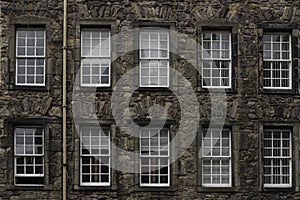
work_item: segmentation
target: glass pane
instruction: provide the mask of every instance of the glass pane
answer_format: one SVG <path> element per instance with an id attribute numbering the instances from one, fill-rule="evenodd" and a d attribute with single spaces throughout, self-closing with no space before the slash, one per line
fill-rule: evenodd
<path id="1" fill-rule="evenodd" d="M 22 166 L 17 166 L 17 172 L 15 173 L 20 174 L 24 174 L 24 167 Z"/>
<path id="2" fill-rule="evenodd" d="M 33 154 L 33 146 L 26 146 L 25 149 L 25 154 Z M 18 149 L 17 148 L 17 150 L 18 150 Z"/>
<path id="3" fill-rule="evenodd" d="M 33 174 L 33 166 L 26 166 L 26 174 Z"/>
<path id="4" fill-rule="evenodd" d="M 23 48 L 19 47 L 17 50 L 17 55 L 21 56 L 25 55 L 25 48 Z"/>
<path id="5" fill-rule="evenodd" d="M 43 174 L 43 167 L 42 166 L 39 166 L 35 167 L 35 174 Z"/>
<path id="6" fill-rule="evenodd" d="M 24 137 L 16 137 L 16 144 L 24 144 Z"/>

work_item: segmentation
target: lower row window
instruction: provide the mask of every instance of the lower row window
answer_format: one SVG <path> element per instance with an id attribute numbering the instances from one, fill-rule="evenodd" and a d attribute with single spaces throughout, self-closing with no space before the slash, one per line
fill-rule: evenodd
<path id="1" fill-rule="evenodd" d="M 169 133 L 167 129 L 163 129 L 161 130 L 153 128 L 144 128 L 141 130 L 140 141 L 140 186 L 169 186 L 170 182 L 169 153 Z"/>
<path id="2" fill-rule="evenodd" d="M 111 186 L 111 136 L 109 128 L 87 127 L 82 127 L 80 133 L 80 185 L 85 186 Z M 139 148 L 140 186 L 161 187 L 166 187 L 170 186 L 170 134 L 168 129 L 148 128 L 140 128 Z M 20 127 L 15 127 L 14 136 L 14 159 L 15 185 L 22 185 L 37 186 L 45 184 L 45 162 L 44 129 L 41 127 Z M 232 133 L 230 129 L 225 128 L 221 130 L 215 129 L 204 129 L 202 140 L 202 156 L 201 160 L 202 172 L 202 187 L 232 187 L 232 181 L 233 177 L 232 172 Z M 263 134 L 263 186 L 266 188 L 290 188 L 292 185 L 292 131 L 288 129 L 264 129 Z"/>
<path id="3" fill-rule="evenodd" d="M 81 128 L 81 140 L 80 157 L 81 185 L 107 186 L 111 185 L 110 184 L 110 175 L 111 171 L 110 166 L 110 134 L 109 129 L 93 128 Z"/>
<path id="4" fill-rule="evenodd" d="M 224 130 L 204 130 L 202 140 L 202 187 L 231 187 L 231 178 L 232 180 L 231 173 L 231 132 L 228 128 Z"/>
<path id="5" fill-rule="evenodd" d="M 44 132 L 43 128 L 37 128 L 17 127 L 14 134 L 15 138 L 15 149 L 14 153 L 15 171 L 15 185 L 43 185 L 44 183 Z"/>
<path id="6" fill-rule="evenodd" d="M 264 171 L 264 187 L 292 187 L 292 155 L 291 134 L 291 130 L 286 130 L 268 129 L 264 131 L 264 143 L 263 141 L 264 147 L 263 153 Z"/>

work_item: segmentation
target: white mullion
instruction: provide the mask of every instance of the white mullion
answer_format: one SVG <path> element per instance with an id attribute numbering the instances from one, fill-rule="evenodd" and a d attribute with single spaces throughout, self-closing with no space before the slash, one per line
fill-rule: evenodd
<path id="1" fill-rule="evenodd" d="M 221 33 L 217 33 L 219 34 L 219 50 L 218 48 L 219 52 L 219 59 L 222 58 L 222 40 L 223 42 L 222 34 Z"/>
<path id="2" fill-rule="evenodd" d="M 35 58 L 34 61 L 34 75 L 33 73 L 34 77 L 34 84 L 36 84 L 37 75 L 36 74 L 37 62 L 37 58 Z"/>
<path id="3" fill-rule="evenodd" d="M 210 184 L 214 183 L 213 182 L 213 175 L 212 177 L 213 173 L 213 160 L 211 156 L 210 161 Z"/>
<path id="4" fill-rule="evenodd" d="M 32 157 L 33 161 L 33 174 L 36 174 L 36 167 L 35 160 L 35 156 Z"/>
<path id="5" fill-rule="evenodd" d="M 274 47 L 273 42 L 273 36 L 275 35 L 271 34 L 270 33 L 271 39 L 270 37 L 271 41 L 271 58 L 270 59 L 274 60 L 273 57 L 273 51 L 274 53 L 273 45 Z"/>
<path id="6" fill-rule="evenodd" d="M 282 70 L 282 61 L 279 61 L 280 73 L 280 87 L 283 87 L 282 82 L 283 81 L 282 72 L 283 68 Z M 281 52 L 280 55 L 282 54 Z M 281 47 L 281 44 L 280 45 Z"/>
<path id="7" fill-rule="evenodd" d="M 219 172 L 218 177 L 219 175 L 219 184 L 222 185 L 222 177 L 221 173 L 222 163 L 222 159 L 223 158 L 219 157 L 219 165 L 218 163 Z"/>
<path id="8" fill-rule="evenodd" d="M 280 60 L 282 60 L 283 59 L 282 54 L 283 53 L 282 48 L 283 38 L 283 34 L 278 35 L 280 36 L 279 50 L 280 54 Z"/>
<path id="9" fill-rule="evenodd" d="M 217 86 L 221 87 L 222 85 L 222 66 L 223 62 L 222 64 L 223 61 L 219 60 L 219 67 L 218 65 L 219 69 L 219 85 Z M 219 52 L 220 54 L 221 57 L 221 51 Z"/>
<path id="10" fill-rule="evenodd" d="M 27 77 L 28 63 L 28 58 L 25 58 L 25 70 L 24 77 L 25 75 L 24 79 L 24 83 L 26 86 L 27 82 Z M 26 49 L 26 51 L 27 51 L 27 50 Z"/>
<path id="11" fill-rule="evenodd" d="M 231 45 L 232 38 L 231 40 L 232 35 L 230 31 L 229 36 L 229 66 L 228 64 L 229 70 L 228 68 L 229 72 L 229 76 L 228 79 L 229 83 L 229 87 L 231 88 L 232 76 L 232 43 Z"/>
<path id="12" fill-rule="evenodd" d="M 88 174 L 89 176 L 89 183 L 88 181 L 89 185 L 92 181 L 91 182 L 92 176 L 92 155 L 89 157 L 90 161 L 89 166 L 90 170 Z"/>
<path id="13" fill-rule="evenodd" d="M 37 46 L 36 45 L 37 41 L 37 37 L 36 32 L 38 30 L 34 30 L 34 46 L 33 44 L 34 51 L 34 55 L 36 58 L 37 54 Z"/>
<path id="14" fill-rule="evenodd" d="M 289 34 L 289 44 L 288 42 L 289 46 L 289 88 L 292 88 L 292 41 L 291 34 Z"/>
<path id="15" fill-rule="evenodd" d="M 158 72 L 158 78 L 157 76 L 158 81 L 158 85 L 162 85 L 160 83 L 160 78 L 161 78 L 160 74 L 161 64 L 161 60 L 158 60 L 158 64 L 157 68 Z M 160 52 L 160 50 L 157 51 Z"/>
<path id="16" fill-rule="evenodd" d="M 26 132 L 24 128 L 23 131 L 23 137 L 24 141 L 23 150 L 23 154 L 26 155 L 26 145 L 27 147 L 26 142 L 26 137 L 25 132 Z"/>
<path id="17" fill-rule="evenodd" d="M 211 35 L 213 35 L 211 31 L 210 33 L 210 41 L 211 45 L 210 49 L 211 53 L 210 54 L 210 58 L 213 59 L 213 36 Z"/>
<path id="18" fill-rule="evenodd" d="M 89 33 L 90 34 L 89 41 L 90 45 L 89 43 L 89 54 L 92 58 L 93 57 L 92 53 L 93 49 L 92 42 L 92 30 L 90 30 Z"/>
<path id="19" fill-rule="evenodd" d="M 99 56 L 102 57 L 102 43 L 101 45 L 102 37 L 102 31 L 98 31 L 99 33 L 99 39 L 98 37 L 100 44 L 100 45 L 99 48 L 100 46 L 99 51 Z"/>
<path id="20" fill-rule="evenodd" d="M 27 43 L 28 44 L 27 40 L 28 42 L 28 31 L 25 31 L 25 53 L 24 51 L 25 54 L 23 55 L 28 56 L 27 51 L 28 47 Z"/>
<path id="21" fill-rule="evenodd" d="M 158 184 L 161 184 L 161 175 L 160 171 L 161 167 L 160 163 L 161 157 L 158 158 L 157 168 L 158 172 L 157 171 L 158 175 Z"/>
<path id="22" fill-rule="evenodd" d="M 271 182 L 270 180 L 271 184 L 275 184 L 274 181 L 274 161 L 273 163 L 274 159 L 273 157 L 271 160 Z"/>
<path id="23" fill-rule="evenodd" d="M 222 86 L 222 78 L 221 71 L 222 67 L 221 69 L 222 63 L 222 62 L 223 61 L 219 60 L 219 67 L 218 65 L 219 71 L 219 78 L 218 76 L 219 80 L 219 85 L 217 86 Z M 221 43 L 222 38 L 222 34 L 220 33 L 218 33 L 219 37 L 219 47 L 218 49 L 219 53 L 219 57 L 218 59 L 221 59 L 222 56 Z"/>
<path id="24" fill-rule="evenodd" d="M 90 69 L 89 80 L 89 84 L 92 85 L 93 85 L 93 75 L 92 71 L 94 59 L 94 58 L 95 57 L 91 58 L 90 62 L 91 60 L 90 64 L 89 62 L 90 67 L 89 71 Z"/>
<path id="25" fill-rule="evenodd" d="M 102 61 L 104 60 L 101 60 L 106 58 L 100 58 L 99 61 L 98 65 L 99 64 L 97 67 L 99 69 L 98 80 L 98 84 L 102 84 L 102 72 L 101 74 L 102 66 Z M 101 41 L 101 32 L 100 34 L 100 43 Z M 101 137 L 101 134 L 100 135 Z"/>
<path id="26" fill-rule="evenodd" d="M 292 160 L 290 157 L 289 162 L 289 183 L 291 186 L 292 182 Z"/>
<path id="27" fill-rule="evenodd" d="M 281 130 L 280 132 L 280 151 L 279 166 L 279 184 L 283 184 L 283 176 L 282 178 L 283 173 L 282 169 L 283 165 L 282 167 L 283 153 L 283 140 L 282 136 L 283 132 Z M 280 41 L 282 38 L 282 36 L 280 36 Z"/>
<path id="28" fill-rule="evenodd" d="M 292 184 L 292 134 L 290 130 L 289 132 L 289 151 L 290 149 L 289 156 L 289 184 Z"/>

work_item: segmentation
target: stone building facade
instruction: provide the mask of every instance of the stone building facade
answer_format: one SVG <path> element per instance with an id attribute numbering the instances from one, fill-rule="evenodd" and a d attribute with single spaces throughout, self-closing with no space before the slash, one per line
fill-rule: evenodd
<path id="1" fill-rule="evenodd" d="M 224 0 L 204 1 L 200 0 L 178 1 L 122 1 L 68 0 L 67 34 L 67 199 L 275 199 L 300 199 L 299 186 L 299 132 L 300 109 L 298 57 L 300 16 L 300 2 L 291 0 Z M 62 135 L 63 35 L 63 1 L 53 0 L 0 0 L 0 199 L 62 199 L 63 193 Z M 164 110 L 165 125 L 155 122 L 155 111 Z M 184 142 L 189 140 L 189 131 L 196 119 L 197 125 L 191 143 L 185 146 Z M 133 173 L 127 166 L 138 170 L 144 167 L 157 170 Z M 175 137 L 183 124 L 182 138 Z M 170 148 L 164 149 L 156 148 L 164 143 Z M 137 88 L 131 92 L 128 83 Z M 196 97 L 197 105 L 193 100 L 184 97 Z M 116 110 L 111 107 L 113 97 Z M 133 159 L 126 152 L 135 153 Z M 128 98 L 130 103 L 119 101 Z M 74 99 L 84 104 L 77 105 Z M 190 111 L 185 115 L 181 115 L 185 110 Z M 192 88 L 193 95 L 186 88 Z M 122 149 L 112 148 L 112 144 Z M 149 151 L 153 148 L 159 151 Z M 184 103 L 179 100 L 183 97 Z"/>

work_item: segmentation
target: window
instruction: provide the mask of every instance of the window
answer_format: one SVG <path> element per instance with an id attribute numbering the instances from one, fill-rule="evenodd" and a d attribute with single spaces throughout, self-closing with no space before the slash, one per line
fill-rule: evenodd
<path id="1" fill-rule="evenodd" d="M 141 128 L 140 143 L 140 186 L 170 186 L 170 166 L 169 161 L 170 163 L 169 156 L 170 158 L 169 151 L 169 131 L 166 129 L 159 130 L 154 128 Z"/>
<path id="2" fill-rule="evenodd" d="M 93 128 L 85 127 L 81 128 L 80 143 L 80 184 L 83 186 L 110 186 L 110 176 L 111 172 L 110 165 L 110 133 L 109 129 Z"/>
<path id="3" fill-rule="evenodd" d="M 169 87 L 169 32 L 165 31 L 140 31 L 140 50 L 139 55 L 140 61 L 139 66 L 140 64 L 140 87 Z"/>
<path id="4" fill-rule="evenodd" d="M 46 37 L 45 30 L 38 28 L 18 28 L 16 32 L 16 85 L 31 86 L 45 86 L 45 62 L 46 42 L 45 44 Z"/>
<path id="5" fill-rule="evenodd" d="M 292 89 L 292 70 L 291 41 L 291 37 L 289 33 L 265 33 L 263 36 L 263 85 L 265 89 Z"/>
<path id="6" fill-rule="evenodd" d="M 202 147 L 202 187 L 231 187 L 232 178 L 231 173 L 231 131 L 228 129 L 223 129 L 222 131 L 216 130 L 203 130 Z"/>
<path id="7" fill-rule="evenodd" d="M 264 173 L 264 187 L 292 187 L 292 151 L 291 134 L 291 130 L 279 130 L 267 129 L 264 130 L 263 149 L 263 159 L 264 167 L 263 165 Z"/>
<path id="8" fill-rule="evenodd" d="M 20 127 L 16 127 L 14 135 L 14 143 L 15 149 L 14 147 L 15 184 L 18 185 L 44 185 L 44 132 L 43 128 Z"/>
<path id="9" fill-rule="evenodd" d="M 81 86 L 88 86 L 97 87 L 110 86 L 110 67 L 111 63 L 110 56 L 111 52 L 110 39 L 110 31 L 106 29 L 83 29 L 81 32 Z"/>
<path id="10" fill-rule="evenodd" d="M 231 33 L 226 31 L 205 31 L 202 35 L 202 49 L 203 47 L 202 54 L 202 87 L 207 88 L 231 88 L 231 64 L 232 66 L 231 59 Z"/>

